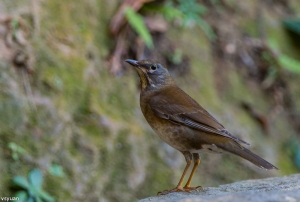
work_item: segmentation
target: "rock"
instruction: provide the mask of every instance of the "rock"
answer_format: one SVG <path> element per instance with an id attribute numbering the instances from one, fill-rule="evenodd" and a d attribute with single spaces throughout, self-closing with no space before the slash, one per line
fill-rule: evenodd
<path id="1" fill-rule="evenodd" d="M 242 202 L 263 202 L 270 201 L 274 202 L 276 201 L 295 202 L 300 201 L 300 174 L 296 174 L 294 175 L 254 180 L 250 180 L 233 183 L 231 184 L 221 185 L 218 187 L 208 187 L 201 191 L 194 191 L 191 193 L 172 193 L 167 195 L 151 197 L 140 200 L 139 202 L 176 202 L 220 202 Z"/>

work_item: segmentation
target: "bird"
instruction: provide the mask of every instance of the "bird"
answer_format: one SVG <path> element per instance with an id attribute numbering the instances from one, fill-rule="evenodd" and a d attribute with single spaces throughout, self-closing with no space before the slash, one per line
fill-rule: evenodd
<path id="1" fill-rule="evenodd" d="M 140 100 L 140 108 L 146 120 L 151 127 L 160 138 L 169 145 L 182 153 L 185 158 L 186 164 L 182 175 L 176 187 L 162 192 L 158 192 L 158 195 L 163 195 L 175 192 L 189 192 L 196 190 L 203 189 L 201 186 L 193 187 L 191 185 L 192 178 L 196 169 L 200 163 L 200 153 L 208 152 L 213 153 L 229 153 L 234 154 L 247 160 L 259 167 L 266 170 L 278 169 L 278 168 L 246 148 L 245 145 L 250 145 L 249 143 L 233 135 L 207 111 L 184 91 L 178 87 L 168 71 L 164 66 L 157 62 L 152 60 L 142 60 L 138 61 L 131 59 L 124 60 L 135 68 L 139 76 L 141 85 Z M 185 185 L 181 186 L 184 178 L 193 161 L 194 162 L 192 170 Z"/>

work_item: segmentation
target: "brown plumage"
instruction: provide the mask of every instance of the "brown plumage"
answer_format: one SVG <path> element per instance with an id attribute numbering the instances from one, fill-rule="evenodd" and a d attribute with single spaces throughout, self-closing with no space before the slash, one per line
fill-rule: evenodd
<path id="1" fill-rule="evenodd" d="M 200 163 L 199 153 L 207 151 L 218 153 L 229 152 L 241 157 L 266 170 L 277 169 L 276 167 L 244 147 L 243 144 L 249 145 L 248 143 L 234 136 L 229 132 L 212 116 L 201 106 L 194 100 L 177 86 L 170 75 L 167 69 L 158 63 L 148 60 L 137 61 L 129 59 L 125 61 L 134 66 L 138 73 L 140 78 L 142 91 L 140 97 L 140 106 L 144 116 L 149 124 L 158 135 L 167 143 L 174 148 L 182 152 L 186 160 L 187 164 L 178 185 L 173 189 L 162 192 L 159 194 L 165 194 L 176 191 L 190 191 L 198 188 L 190 187 L 192 177 L 196 168 Z M 181 185 L 184 177 L 191 163 L 194 158 L 194 166 L 187 182 L 183 188 Z"/>

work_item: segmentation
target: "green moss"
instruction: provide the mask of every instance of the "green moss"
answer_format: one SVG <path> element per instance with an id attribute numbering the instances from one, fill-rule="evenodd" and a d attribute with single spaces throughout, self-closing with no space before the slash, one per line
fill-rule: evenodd
<path id="1" fill-rule="evenodd" d="M 278 162 L 279 162 L 278 166 L 282 171 L 284 175 L 288 175 L 292 174 L 297 173 L 300 171 L 294 166 L 294 162 L 292 160 L 291 156 L 290 156 L 285 153 L 280 153 L 280 156 L 278 158 Z"/>
<path id="2" fill-rule="evenodd" d="M 175 78 L 176 83 L 203 106 L 208 106 L 212 108 L 218 108 L 220 105 L 217 93 L 215 88 L 213 74 L 213 69 L 214 65 L 211 60 L 211 56 L 207 53 L 210 52 L 210 45 L 205 36 L 200 29 L 193 29 L 193 31 L 185 30 L 180 30 L 176 29 L 171 31 L 168 34 L 171 39 L 174 40 L 181 49 L 184 50 L 184 54 L 188 55 L 191 60 L 191 73 L 186 77 L 181 77 Z"/>
<path id="3" fill-rule="evenodd" d="M 96 103 L 92 106 L 101 114 L 105 114 L 117 120 L 130 120 L 133 114 L 133 110 L 139 107 L 137 94 L 136 78 L 132 76 L 134 75 L 129 76 L 125 76 L 121 78 L 114 78 L 107 72 L 102 72 L 100 79 L 102 84 L 99 83 L 98 87 L 97 92 L 92 99 Z"/>
<path id="4" fill-rule="evenodd" d="M 132 160 L 130 157 L 131 147 L 128 141 L 128 130 L 121 130 L 118 134 L 117 139 L 115 140 L 113 145 L 114 149 L 112 150 L 110 149 L 105 158 L 107 159 L 106 164 L 106 169 L 110 169 L 109 176 L 109 180 L 105 187 L 103 191 L 107 194 L 107 197 L 111 200 L 115 200 L 121 197 L 125 197 L 129 194 L 130 188 L 127 186 L 129 173 L 127 173 L 131 170 Z M 121 156 L 116 154 L 123 154 Z M 114 152 L 116 149 L 117 153 Z M 127 192 L 128 194 L 123 194 Z"/>
<path id="5" fill-rule="evenodd" d="M 158 149 L 161 149 L 158 144 L 157 142 L 156 144 L 152 144 L 149 149 L 149 154 L 152 154 L 148 156 L 145 158 L 149 158 L 149 162 L 153 162 L 147 165 L 147 169 L 145 170 L 152 171 L 156 171 L 154 172 L 147 172 L 147 174 L 143 184 L 140 187 L 135 193 L 135 196 L 139 199 L 141 199 L 150 194 L 156 196 L 157 192 L 165 190 L 175 186 L 177 185 L 173 183 L 178 179 L 174 179 L 174 171 L 170 166 L 166 164 L 166 160 L 160 158 Z M 153 134 L 147 134 L 149 140 L 147 141 L 151 142 L 150 139 Z M 157 140 L 156 142 L 161 141 L 158 136 L 156 136 Z M 182 155 L 182 159 L 184 159 L 183 157 Z"/>
<path id="6" fill-rule="evenodd" d="M 0 64 L 1 69 L 0 80 L 0 115 L 0 155 L 3 178 L 0 185 L 0 193 L 14 194 L 9 189 L 12 177 L 16 175 L 24 175 L 37 166 L 45 172 L 45 189 L 60 201 L 81 200 L 93 201 L 98 200 L 116 201 L 121 198 L 128 201 L 156 194 L 156 192 L 173 187 L 177 182 L 184 166 L 184 158 L 178 154 L 182 159 L 175 171 L 165 161 L 169 157 L 165 147 L 147 124 L 139 109 L 139 92 L 136 72 L 130 70 L 119 77 L 112 76 L 105 60 L 115 41 L 108 34 L 110 22 L 120 1 L 108 1 L 102 0 L 85 2 L 61 1 L 44 1 L 40 5 L 40 28 L 31 41 L 36 61 L 34 74 L 25 76 L 18 70 Z M 226 91 L 220 96 L 216 88 L 215 64 L 211 55 L 211 45 L 200 28 L 180 29 L 172 27 L 166 34 L 190 60 L 191 72 L 185 76 L 175 78 L 177 84 L 219 119 L 237 135 L 245 135 L 259 149 L 279 147 L 286 137 L 281 134 L 288 134 L 290 130 L 284 116 L 278 116 L 278 120 L 272 125 L 274 132 L 271 137 L 265 137 L 251 117 L 237 106 L 241 100 L 252 104 L 262 113 L 269 112 L 270 102 L 259 88 L 245 82 L 234 68 L 225 69 L 229 79 L 224 83 Z M 262 176 L 237 163 L 241 161 L 229 156 L 225 157 L 210 156 L 205 157 L 195 176 L 193 184 L 214 185 L 231 181 Z M 29 152 L 18 161 L 13 161 L 8 146 L 8 142 L 15 142 Z M 63 179 L 52 176 L 47 173 L 48 166 L 55 162 L 63 167 L 67 175 Z M 283 173 L 291 173 L 295 171 L 287 155 L 279 154 L 279 166 Z M 256 36 L 255 19 L 242 16 L 240 20 L 244 22 L 242 30 Z M 268 26 L 269 35 L 277 40 L 286 35 L 272 28 Z M 137 185 L 130 187 L 130 182 L 134 180 L 137 169 L 145 175 Z M 290 45 L 285 38 L 280 48 L 287 50 Z M 289 80 L 296 92 L 297 78 Z M 238 8 L 237 1 L 229 1 L 234 8 Z M 255 10 L 253 1 L 247 1 L 251 7 L 250 10 Z M 237 176 L 229 176 L 234 171 Z"/>

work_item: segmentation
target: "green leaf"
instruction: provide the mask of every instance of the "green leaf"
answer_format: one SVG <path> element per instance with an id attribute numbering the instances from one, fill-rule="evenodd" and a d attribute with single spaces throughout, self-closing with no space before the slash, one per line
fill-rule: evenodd
<path id="1" fill-rule="evenodd" d="M 9 142 L 8 147 L 12 150 L 16 150 L 17 146 L 16 143 L 12 142 Z"/>
<path id="2" fill-rule="evenodd" d="M 65 175 L 65 174 L 62 167 L 61 166 L 56 164 L 52 164 L 49 169 L 50 174 L 55 175 L 53 176 L 64 177 Z"/>
<path id="3" fill-rule="evenodd" d="M 154 47 L 152 38 L 150 33 L 145 24 L 142 16 L 137 13 L 130 7 L 128 7 L 125 11 L 125 15 L 129 23 L 132 27 L 135 30 L 145 43 L 147 47 L 151 49 Z"/>
<path id="4" fill-rule="evenodd" d="M 284 55 L 280 55 L 279 60 L 280 65 L 286 69 L 294 73 L 300 74 L 300 61 L 289 57 L 290 56 Z"/>
<path id="5" fill-rule="evenodd" d="M 13 30 L 13 37 L 16 38 L 16 34 L 19 27 L 19 21 L 15 19 L 13 19 L 11 23 Z"/>
<path id="6" fill-rule="evenodd" d="M 42 190 L 40 190 L 39 193 L 40 198 L 41 198 L 46 201 L 48 202 L 52 202 L 55 201 L 55 198 L 54 198 L 44 191 Z"/>
<path id="7" fill-rule="evenodd" d="M 299 18 L 297 19 L 287 19 L 283 21 L 283 24 L 285 28 L 300 35 L 300 20 Z"/>
<path id="8" fill-rule="evenodd" d="M 216 36 L 214 32 L 210 26 L 206 21 L 201 18 L 200 18 L 196 21 L 197 23 L 207 36 L 210 40 L 215 40 L 216 38 Z"/>
<path id="9" fill-rule="evenodd" d="M 18 160 L 19 158 L 19 154 L 23 154 L 26 153 L 26 150 L 20 146 L 13 142 L 10 142 L 8 145 L 8 146 L 12 151 L 12 156 L 14 160 Z"/>
<path id="10" fill-rule="evenodd" d="M 20 199 L 17 201 L 22 202 L 26 202 L 28 198 L 26 191 L 18 191 L 17 193 L 16 191 L 15 197 L 18 197 Z"/>
<path id="11" fill-rule="evenodd" d="M 155 7 L 155 11 L 156 11 L 162 14 L 166 19 L 170 21 L 176 19 L 176 18 L 181 19 L 183 19 L 183 13 L 178 9 L 172 6 L 166 5 L 164 6 L 159 6 Z"/>
<path id="12" fill-rule="evenodd" d="M 142 9 L 147 12 L 156 12 L 164 15 L 164 17 L 168 20 L 180 19 L 182 25 L 184 26 L 192 23 L 198 25 L 204 32 L 210 40 L 215 40 L 216 36 L 213 30 L 209 24 L 204 20 L 202 16 L 206 13 L 208 9 L 203 5 L 196 2 L 198 1 L 195 0 L 178 0 L 173 3 L 173 1 L 170 1 L 166 2 L 164 6 L 148 6 Z"/>
<path id="13" fill-rule="evenodd" d="M 35 202 L 42 202 L 42 199 L 40 197 L 36 196 L 35 198 Z"/>
<path id="14" fill-rule="evenodd" d="M 196 16 L 195 14 L 197 14 L 197 16 L 201 16 L 207 12 L 207 8 L 203 5 L 198 3 L 194 0 L 178 0 L 179 4 L 179 10 L 180 10 L 186 15 Z"/>
<path id="15" fill-rule="evenodd" d="M 180 10 L 186 15 L 193 14 L 202 15 L 206 13 L 207 12 L 207 8 L 201 4 L 200 4 L 195 1 L 190 1 L 192 0 L 187 1 L 185 0 L 181 0 L 181 2 L 179 4 L 179 10 Z"/>
<path id="16" fill-rule="evenodd" d="M 19 157 L 18 153 L 14 152 L 12 153 L 12 157 L 14 160 L 18 160 L 19 158 Z"/>
<path id="17" fill-rule="evenodd" d="M 17 176 L 13 178 L 13 182 L 17 185 L 25 189 L 28 189 L 29 187 L 30 186 L 28 181 L 25 177 L 21 176 Z"/>
<path id="18" fill-rule="evenodd" d="M 29 202 L 35 202 L 33 197 L 31 197 L 26 201 Z"/>
<path id="19" fill-rule="evenodd" d="M 40 169 L 36 169 L 32 170 L 29 174 L 29 180 L 32 186 L 33 186 L 37 189 L 40 189 L 42 184 L 43 178 L 42 173 Z"/>
<path id="20" fill-rule="evenodd" d="M 194 0 L 178 0 L 179 4 L 178 8 L 183 14 L 183 18 L 182 18 L 184 22 L 182 23 L 186 24 L 191 21 L 196 23 L 204 32 L 210 40 L 215 40 L 216 38 L 216 36 L 210 25 L 201 17 L 207 12 L 207 8 L 203 5 L 198 3 Z"/>

